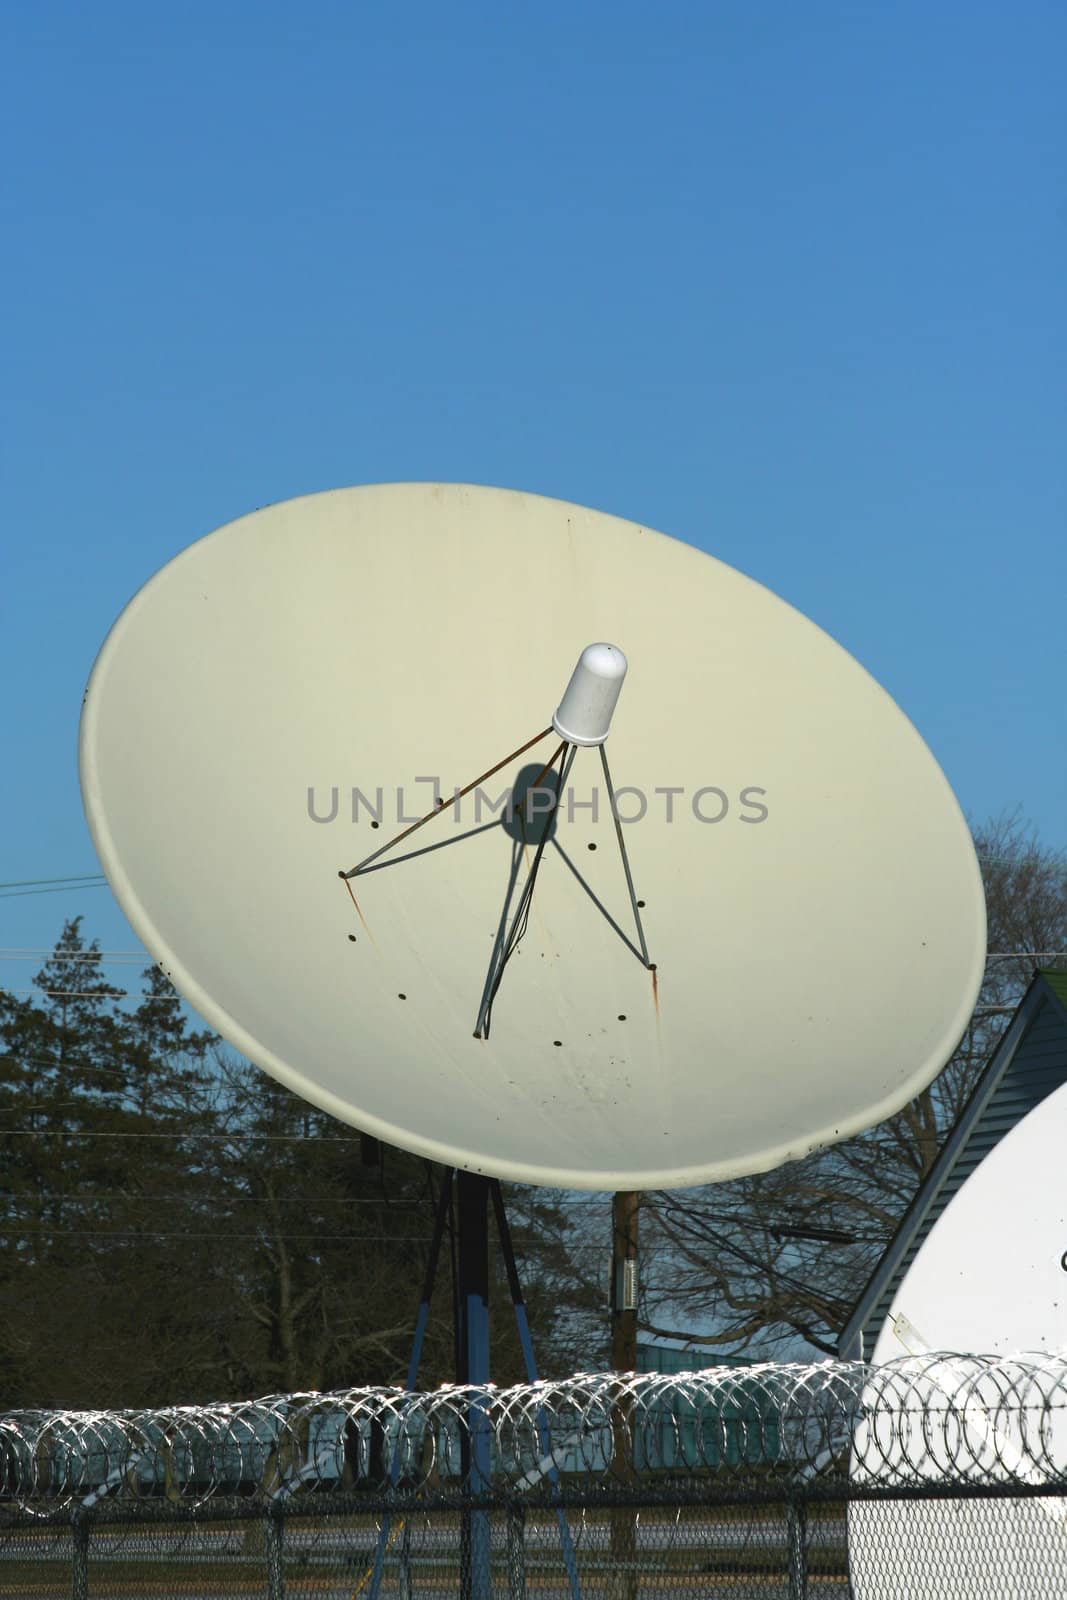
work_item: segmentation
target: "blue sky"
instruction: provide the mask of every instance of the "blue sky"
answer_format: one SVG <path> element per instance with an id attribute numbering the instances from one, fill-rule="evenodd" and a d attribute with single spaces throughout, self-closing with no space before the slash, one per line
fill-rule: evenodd
<path id="1" fill-rule="evenodd" d="M 75 776 L 77 719 L 84 680 L 111 621 L 143 580 L 194 537 L 260 504 L 337 484 L 419 477 L 491 482 L 562 496 L 634 518 L 699 545 L 764 582 L 826 626 L 888 687 L 927 738 L 973 818 L 1019 806 L 1050 846 L 1067 847 L 1062 646 L 1065 605 L 1065 187 L 1062 76 L 1067 16 L 1054 4 L 786 4 L 290 5 L 9 5 L 3 20 L 4 217 L 0 637 L 6 691 L 0 881 L 96 871 Z M 76 910 L 109 950 L 135 943 L 107 890 L 0 899 L 0 947 L 46 946 Z"/>

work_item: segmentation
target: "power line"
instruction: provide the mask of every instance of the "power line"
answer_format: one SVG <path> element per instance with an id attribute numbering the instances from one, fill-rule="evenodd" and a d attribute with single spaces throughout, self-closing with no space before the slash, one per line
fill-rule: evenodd
<path id="1" fill-rule="evenodd" d="M 1038 865 L 1067 874 L 1067 861 L 1053 858 L 1061 855 L 1061 852 L 1050 852 L 1051 859 L 1043 859 L 1043 853 L 1039 852 L 1015 856 L 996 856 L 977 852 L 977 859 L 989 865 L 1000 865 L 1022 867 Z"/>
<path id="2" fill-rule="evenodd" d="M 197 1239 L 255 1241 L 307 1241 L 367 1244 L 428 1244 L 431 1236 L 373 1234 L 369 1235 L 308 1233 L 277 1233 L 266 1230 L 256 1233 L 234 1233 L 157 1230 L 151 1229 L 127 1230 L 71 1229 L 43 1227 L 25 1228 L 0 1223 L 0 1233 L 12 1233 L 21 1238 L 34 1237 L 71 1237 L 117 1239 Z M 601 1245 L 576 1245 L 568 1248 L 570 1254 L 605 1253 Z M 515 1241 L 520 1248 L 538 1243 L 536 1239 L 526 1239 L 516 1236 Z M 669 1254 L 663 1248 L 644 1252 L 645 1256 Z"/>
<path id="3" fill-rule="evenodd" d="M 14 988 L 0 987 L 0 993 L 29 996 L 43 995 L 49 998 L 68 999 L 79 998 L 112 1000 L 127 999 L 134 999 L 142 1003 L 183 1003 L 182 998 L 179 994 L 169 995 L 153 995 L 139 991 L 117 990 L 107 986 L 92 991 L 62 990 L 47 989 L 36 986 Z"/>
<path id="4" fill-rule="evenodd" d="M 142 959 L 132 953 L 107 957 L 101 952 L 68 953 L 54 950 L 48 951 L 36 951 L 12 953 L 0 951 L 0 962 L 83 962 L 101 966 L 126 965 L 137 966 L 147 964 L 151 966 L 156 965 L 147 954 Z"/>
<path id="5" fill-rule="evenodd" d="M 361 1137 L 311 1134 L 303 1135 L 278 1135 L 251 1133 L 161 1132 L 148 1133 L 104 1130 L 20 1129 L 0 1129 L 0 1138 L 31 1137 L 52 1137 L 86 1139 L 102 1138 L 123 1139 L 171 1139 L 176 1141 L 195 1140 L 227 1142 L 245 1141 L 325 1144 L 330 1143 L 359 1145 Z"/>
<path id="6" fill-rule="evenodd" d="M 151 960 L 147 951 L 141 949 L 93 948 L 88 950 L 68 953 L 72 959 L 94 959 L 98 957 L 131 957 Z M 57 946 L 47 947 L 0 947 L 0 957 L 17 956 L 52 956 L 57 953 Z"/>
<path id="7" fill-rule="evenodd" d="M 7 959 L 59 958 L 64 959 L 93 961 L 101 959 L 120 958 L 142 959 L 151 962 L 152 958 L 145 949 L 123 949 L 108 947 L 104 948 L 93 945 L 86 949 L 68 951 L 60 949 L 58 944 L 47 947 L 0 947 L 0 958 Z"/>
<path id="8" fill-rule="evenodd" d="M 416 1199 L 403 1199 L 391 1200 L 383 1196 L 366 1196 L 344 1197 L 333 1196 L 309 1198 L 301 1196 L 271 1198 L 260 1196 L 196 1194 L 170 1195 L 154 1195 L 143 1193 L 130 1195 L 114 1194 L 99 1191 L 90 1193 L 58 1194 L 52 1196 L 54 1203 L 63 1206 L 71 1204 L 125 1204 L 129 1205 L 175 1203 L 203 1205 L 216 1204 L 223 1206 L 243 1204 L 384 1206 L 389 1208 L 424 1207 L 425 1201 Z M 6 1198 L 15 1201 L 39 1201 L 41 1196 L 31 1191 L 13 1191 Z"/>
<path id="9" fill-rule="evenodd" d="M 14 1233 L 20 1237 L 70 1237 L 132 1239 L 159 1238 L 188 1240 L 194 1239 L 259 1241 L 265 1237 L 264 1233 L 239 1234 L 221 1233 L 217 1230 L 207 1232 L 142 1230 L 126 1231 L 51 1228 L 45 1227 L 26 1228 L 0 1223 L 0 1233 Z M 265 1236 L 272 1240 L 352 1243 L 430 1243 L 429 1236 L 405 1235 L 394 1236 L 375 1234 L 369 1235 L 305 1233 L 270 1233 Z"/>
<path id="10" fill-rule="evenodd" d="M 104 874 L 100 872 L 65 872 L 59 878 L 8 878 L 5 883 L 0 883 L 0 890 L 27 890 L 51 883 L 105 883 Z"/>
<path id="11" fill-rule="evenodd" d="M 104 875 L 97 872 L 92 874 L 70 875 L 65 875 L 27 880 L 13 880 L 0 882 L 0 889 L 22 888 L 45 885 L 62 884 L 74 884 L 82 882 L 88 882 L 103 881 Z"/>
<path id="12" fill-rule="evenodd" d="M 0 1056 L 0 1061 L 22 1066 L 39 1066 L 58 1069 L 65 1068 L 91 1075 L 113 1076 L 118 1078 L 132 1090 L 137 1087 L 135 1068 L 131 1065 L 124 1069 L 72 1056 L 65 1058 L 31 1058 L 18 1054 L 5 1053 Z M 17 1106 L 5 1108 L 15 1110 Z"/>
<path id="13" fill-rule="evenodd" d="M 986 960 L 1037 960 L 1060 959 L 1067 957 L 1067 951 L 1033 951 L 1026 950 L 1015 952 L 989 952 Z"/>
<path id="14" fill-rule="evenodd" d="M 0 898 L 24 897 L 31 895 L 61 893 L 102 888 L 107 887 L 106 880 L 102 878 L 97 881 L 90 881 L 62 884 L 56 887 L 51 887 L 16 889 L 0 888 Z"/>
<path id="15" fill-rule="evenodd" d="M 111 1193 L 103 1191 L 77 1191 L 64 1194 L 51 1194 L 50 1199 L 57 1205 L 154 1205 L 175 1203 L 201 1205 L 217 1204 L 223 1206 L 256 1204 L 261 1205 L 329 1205 L 382 1207 L 389 1210 L 426 1208 L 424 1198 L 390 1198 L 384 1195 L 306 1197 L 301 1195 L 271 1197 L 236 1194 L 208 1194 L 190 1193 L 157 1195 L 141 1192 L 131 1194 Z M 41 1195 L 33 1191 L 19 1190 L 9 1192 L 5 1199 L 15 1202 L 24 1201 L 40 1202 Z M 610 1202 L 598 1201 L 589 1204 L 577 1202 L 581 1209 L 605 1214 L 610 1211 Z M 514 1230 L 521 1233 L 522 1223 Z"/>

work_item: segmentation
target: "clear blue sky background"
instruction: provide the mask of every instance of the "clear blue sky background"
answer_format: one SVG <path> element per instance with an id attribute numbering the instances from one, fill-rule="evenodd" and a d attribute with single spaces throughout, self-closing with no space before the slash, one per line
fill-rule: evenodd
<path id="1" fill-rule="evenodd" d="M 924 733 L 973 818 L 1019 805 L 1051 846 L 1067 846 L 1064 734 L 1065 240 L 1067 236 L 1063 88 L 1067 11 L 1053 3 L 558 4 L 42 4 L 4 7 L 3 86 L 2 662 L 5 690 L 0 880 L 97 870 L 77 794 L 75 741 L 83 682 L 110 623 L 141 582 L 190 540 L 254 506 L 314 489 L 373 480 L 438 477 L 510 485 L 577 500 L 658 526 L 749 572 L 817 619 L 882 680 Z M 0 899 L 0 947 L 47 945 L 77 909 L 108 949 L 134 942 L 107 890 Z"/>

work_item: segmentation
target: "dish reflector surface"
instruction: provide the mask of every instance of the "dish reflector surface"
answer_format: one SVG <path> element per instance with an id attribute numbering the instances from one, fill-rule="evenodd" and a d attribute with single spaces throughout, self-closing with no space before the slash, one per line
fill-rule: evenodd
<path id="1" fill-rule="evenodd" d="M 80 737 L 83 799 L 102 865 L 134 928 L 183 994 L 233 1045 L 294 1090 L 361 1129 L 440 1160 L 522 1181 L 585 1188 L 680 1186 L 761 1170 L 867 1126 L 898 1109 L 944 1065 L 971 1012 L 984 961 L 983 893 L 969 832 L 943 775 L 912 725 L 859 665 L 814 624 L 755 582 L 692 547 L 595 510 L 512 491 L 444 484 L 402 484 L 334 491 L 272 506 L 234 522 L 183 551 L 138 593 L 110 632 L 89 681 Z M 548 725 L 575 660 L 590 640 L 612 640 L 630 664 L 606 749 L 654 974 L 642 963 L 598 749 L 578 749 L 545 846 L 525 932 L 500 982 L 487 1041 L 473 1035 L 489 972 L 536 847 L 501 807 L 508 785 L 537 785 L 559 739 L 554 733 L 352 881 L 356 906 L 337 876 Z"/>

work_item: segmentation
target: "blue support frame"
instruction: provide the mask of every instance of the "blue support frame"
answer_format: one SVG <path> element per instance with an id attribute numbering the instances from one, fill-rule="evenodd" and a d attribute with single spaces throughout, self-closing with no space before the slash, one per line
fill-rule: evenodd
<path id="1" fill-rule="evenodd" d="M 482 1388 L 489 1380 L 489 1278 L 488 1211 L 490 1179 L 462 1170 L 457 1175 L 458 1245 L 458 1271 L 460 1383 Z M 483 1510 L 466 1510 L 463 1514 L 461 1533 L 461 1600 L 492 1600 L 489 1514 Z M 475 1498 L 489 1487 L 491 1475 L 491 1426 L 482 1406 L 473 1401 L 468 1408 L 468 1424 L 462 1441 L 461 1466 L 466 1492 Z"/>
<path id="2" fill-rule="evenodd" d="M 445 1226 L 455 1184 L 458 1215 L 458 1249 L 456 1266 L 457 1361 L 459 1382 L 480 1389 L 490 1379 L 488 1206 L 492 1204 L 528 1379 L 537 1382 L 537 1371 L 531 1335 L 500 1184 L 480 1174 L 450 1170 L 443 1177 L 407 1376 L 407 1390 L 415 1390 Z M 492 1600 L 490 1519 L 487 1511 L 473 1508 L 463 1511 L 461 1531 L 461 1600 Z M 462 1442 L 461 1468 L 467 1493 L 475 1498 L 491 1485 L 491 1421 L 479 1401 L 470 1402 L 467 1426 Z M 576 1554 L 565 1512 L 557 1507 L 563 1557 L 572 1600 L 581 1600 Z M 393 1517 L 389 1512 L 381 1521 L 367 1600 L 378 1600 Z M 538 1441 L 543 1454 L 548 1456 L 550 1443 L 546 1417 L 539 1411 L 537 1418 Z M 390 1467 L 390 1488 L 397 1486 L 401 1455 L 395 1449 Z M 552 1466 L 546 1475 L 553 1486 L 559 1486 L 559 1472 Z"/>
<path id="3" fill-rule="evenodd" d="M 536 1362 L 525 1304 L 512 1246 L 510 1231 L 500 1183 L 494 1178 L 491 1182 L 491 1192 L 498 1234 L 505 1263 L 511 1297 L 528 1379 L 532 1385 L 538 1381 Z M 565 1510 L 557 1506 L 556 1516 L 560 1531 L 561 1544 L 572 1600 L 582 1600 L 575 1551 Z M 543 1409 L 538 1409 L 536 1421 L 539 1446 L 543 1456 L 548 1456 L 550 1444 L 547 1421 Z M 559 1486 L 559 1471 L 553 1466 L 546 1475 L 554 1488 Z"/>
<path id="4" fill-rule="evenodd" d="M 434 1231 L 432 1237 L 407 1373 L 406 1388 L 410 1393 L 415 1389 L 431 1304 L 444 1229 L 448 1216 L 454 1172 L 450 1169 L 444 1175 L 436 1209 Z M 385 1556 L 390 1542 L 392 1519 L 392 1513 L 387 1512 L 383 1517 L 378 1536 L 373 1567 L 368 1592 L 368 1600 L 377 1600 L 384 1571 Z M 400 1450 L 394 1450 L 389 1472 L 390 1488 L 395 1488 L 400 1472 Z"/>

